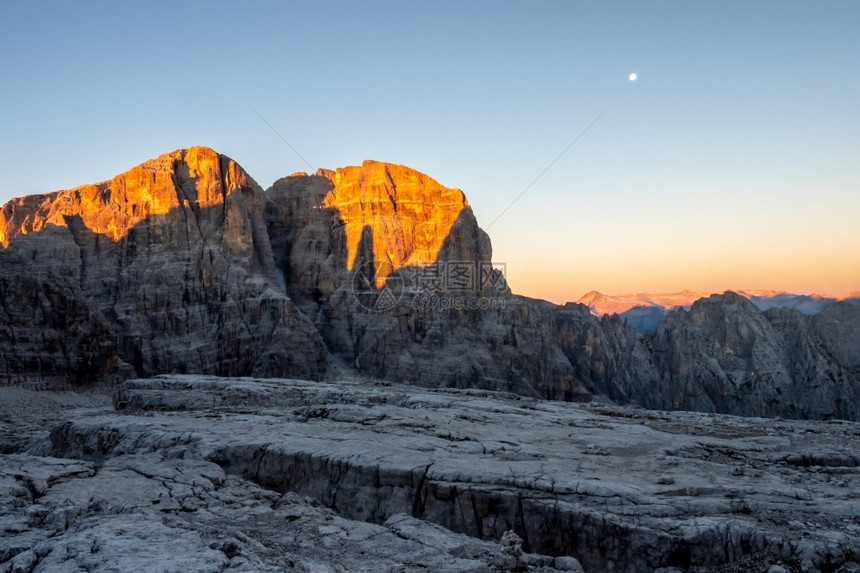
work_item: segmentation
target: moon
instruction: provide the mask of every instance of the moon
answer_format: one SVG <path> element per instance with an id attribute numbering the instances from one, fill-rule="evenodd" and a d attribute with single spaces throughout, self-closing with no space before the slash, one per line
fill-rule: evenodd
<path id="1" fill-rule="evenodd" d="M 637 80 L 638 76 L 637 73 L 632 73 L 630 74 L 629 75 L 629 81 L 633 82 Z"/>

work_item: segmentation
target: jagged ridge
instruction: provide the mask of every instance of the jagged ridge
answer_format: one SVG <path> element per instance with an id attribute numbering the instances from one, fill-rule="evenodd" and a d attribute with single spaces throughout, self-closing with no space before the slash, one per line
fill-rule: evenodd
<path id="1" fill-rule="evenodd" d="M 164 154 L 104 183 L 14 200 L 2 208 L 0 269 L 25 287 L 3 289 L 5 313 L 29 299 L 46 300 L 32 318 L 18 314 L 0 332 L 0 361 L 7 383 L 49 386 L 170 372 L 323 378 L 331 365 L 374 376 L 429 386 L 499 389 L 543 398 L 578 400 L 600 395 L 657 408 L 684 408 L 754 415 L 809 417 L 860 417 L 860 378 L 855 353 L 860 316 L 839 303 L 815 318 L 783 310 L 762 311 L 734 294 L 714 296 L 672 313 L 655 334 L 639 338 L 619 316 L 598 318 L 583 304 L 556 305 L 511 294 L 504 283 L 479 280 L 468 290 L 441 283 L 438 290 L 403 288 L 386 307 L 369 309 L 355 293 L 357 270 L 385 262 L 365 283 L 386 291 L 396 279 L 407 284 L 414 273 L 445 272 L 454 265 L 479 268 L 492 262 L 492 248 L 461 191 L 449 188 L 410 168 L 378 162 L 280 179 L 265 193 L 235 162 L 204 147 Z M 53 367 L 21 356 L 64 356 Z M 44 320 L 45 313 L 65 313 L 66 320 Z M 494 302 L 483 307 L 451 304 L 455 302 Z"/>
<path id="2" fill-rule="evenodd" d="M 32 296 L 37 290 L 66 293 L 65 297 L 84 302 L 88 312 L 69 317 L 71 323 L 55 327 L 60 335 L 20 337 L 20 329 L 10 328 L 0 334 L 0 363 L 13 361 L 21 353 L 38 355 L 61 351 L 70 364 L 88 363 L 88 371 L 104 371 L 104 378 L 133 374 L 146 376 L 161 372 L 206 372 L 227 375 L 289 375 L 318 378 L 325 374 L 325 348 L 312 324 L 279 289 L 265 222 L 265 199 L 261 188 L 233 161 L 207 148 L 191 148 L 160 156 L 104 183 L 14 200 L 3 207 L 3 240 L 9 244 L 0 254 L 4 276 L 31 277 L 33 288 L 19 296 Z M 107 350 L 102 365 L 92 365 L 92 351 L 61 333 L 87 327 L 87 321 L 110 325 L 103 341 L 118 359 Z M 44 364 L 8 373 L 7 383 L 45 386 Z M 81 380 L 80 370 L 71 366 L 65 378 L 66 385 Z M 7 308 L 22 301 L 6 299 Z M 52 379 L 50 386 L 63 386 L 58 380 Z"/>

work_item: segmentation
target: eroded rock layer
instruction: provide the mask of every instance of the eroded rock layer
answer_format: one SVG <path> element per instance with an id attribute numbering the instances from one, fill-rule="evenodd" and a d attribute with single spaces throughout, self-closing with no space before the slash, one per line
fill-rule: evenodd
<path id="1" fill-rule="evenodd" d="M 161 156 L 105 183 L 11 201 L 3 209 L 2 242 L 7 246 L 0 254 L 3 276 L 15 281 L 14 288 L 4 290 L 6 310 L 29 308 L 36 299 L 45 312 L 35 309 L 29 326 L 17 319 L 7 323 L 7 334 L 0 339 L 0 363 L 9 364 L 9 381 L 33 385 L 48 384 L 52 387 L 129 372 L 142 376 L 166 372 L 205 372 L 226 375 L 298 375 L 315 379 L 325 372 L 325 348 L 312 323 L 300 313 L 278 286 L 265 221 L 263 191 L 235 162 L 206 148 L 193 148 Z M 21 355 L 48 355 L 52 352 L 65 356 L 65 363 L 23 365 Z M 21 337 L 27 327 L 44 332 L 44 336 Z M 58 328 L 62 335 L 51 338 L 51 328 Z M 59 311 L 67 315 L 64 321 L 57 318 Z M 99 336 L 97 345 L 88 338 Z"/>
<path id="2" fill-rule="evenodd" d="M 860 419 L 860 307 L 844 302 L 834 303 L 812 317 L 797 310 L 780 308 L 762 312 L 749 300 L 732 292 L 696 301 L 689 311 L 675 310 L 648 340 L 654 360 L 656 376 L 650 394 L 640 389 L 634 392 L 642 404 L 649 407 L 735 413 L 741 415 L 775 417 Z"/>
<path id="3" fill-rule="evenodd" d="M 345 518 L 390 526 L 400 513 L 478 538 L 497 541 L 510 529 L 522 539 L 524 551 L 577 558 L 587 572 L 652 571 L 671 566 L 686 571 L 766 571 L 774 563 L 794 571 L 849 570 L 860 561 L 860 504 L 855 493 L 860 465 L 857 423 L 780 421 L 691 413 L 663 414 L 651 411 L 551 402 L 483 391 L 425 390 L 344 382 L 333 384 L 283 380 L 231 380 L 194 377 L 161 377 L 124 383 L 116 396 L 117 413 L 90 410 L 53 429 L 48 448 L 53 456 L 99 462 L 103 481 L 135 474 L 162 476 L 173 495 L 149 485 L 139 505 L 150 508 L 155 498 L 168 512 L 184 510 L 191 521 L 208 520 L 207 505 L 235 490 L 225 475 L 243 477 L 274 492 L 309 495 Z M 305 521 L 299 512 L 287 534 Z M 235 523 L 253 538 L 253 527 Z"/>

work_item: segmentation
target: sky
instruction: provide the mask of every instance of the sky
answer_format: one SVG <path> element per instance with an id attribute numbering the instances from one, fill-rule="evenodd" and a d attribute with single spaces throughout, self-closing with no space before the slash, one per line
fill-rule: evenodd
<path id="1" fill-rule="evenodd" d="M 206 145 L 236 160 L 265 188 L 289 173 L 359 164 L 368 158 L 407 165 L 465 192 L 480 224 L 492 238 L 495 262 L 504 263 L 513 292 L 557 302 L 575 300 L 591 289 L 608 294 L 765 289 L 840 294 L 860 288 L 860 1 L 757 1 L 535 2 L 146 2 L 2 3 L 0 46 L 0 200 L 105 180 L 157 155 L 192 145 Z"/>

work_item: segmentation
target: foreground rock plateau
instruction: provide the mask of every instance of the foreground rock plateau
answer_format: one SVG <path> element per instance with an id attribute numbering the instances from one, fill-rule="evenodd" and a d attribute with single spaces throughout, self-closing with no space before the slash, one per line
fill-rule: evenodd
<path id="1" fill-rule="evenodd" d="M 813 316 L 787 308 L 758 309 L 752 301 L 730 292 L 701 299 L 668 313 L 653 333 L 641 336 L 619 315 L 594 316 L 586 304 L 557 305 L 512 293 L 464 194 L 408 167 L 373 161 L 357 166 L 285 176 L 265 192 L 236 162 L 207 148 L 196 147 L 165 154 L 102 183 L 11 200 L 0 211 L 0 385 L 65 390 L 167 373 L 333 380 L 357 374 L 433 388 L 476 388 L 565 401 L 609 400 L 655 408 L 803 419 L 860 419 L 860 306 L 835 301 Z"/>
<path id="2" fill-rule="evenodd" d="M 55 422 L 17 421 L 7 398 L 2 415 L 17 436 L 29 435 L 29 444 L 7 444 L 0 465 L 0 571 L 134 570 L 139 571 L 438 571 L 583 570 L 587 572 L 690 571 L 859 571 L 860 563 L 860 423 L 780 421 L 696 413 L 671 413 L 593 404 L 579 405 L 477 390 L 421 390 L 413 387 L 353 382 L 326 383 L 292 380 L 225 379 L 194 376 L 164 376 L 121 384 L 111 406 L 48 413 Z"/>

